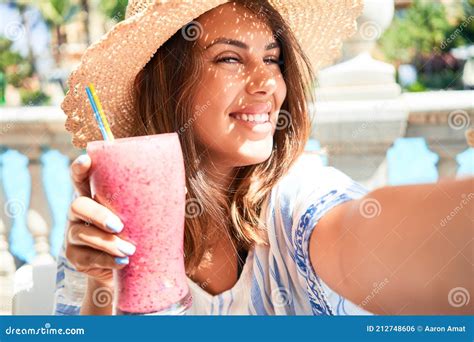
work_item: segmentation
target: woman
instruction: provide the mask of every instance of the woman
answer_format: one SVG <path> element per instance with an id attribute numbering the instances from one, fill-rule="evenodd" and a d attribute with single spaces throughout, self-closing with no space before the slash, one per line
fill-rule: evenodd
<path id="1" fill-rule="evenodd" d="M 75 146 L 84 147 L 87 141 L 100 139 L 81 90 L 89 81 L 95 83 L 117 136 L 124 136 L 178 132 L 183 149 L 187 178 L 187 198 L 200 204 L 202 211 L 198 217 L 185 218 L 185 264 L 193 299 L 190 314 L 272 314 L 287 315 L 316 314 L 464 314 L 473 311 L 470 307 L 454 307 L 448 297 L 456 287 L 472 292 L 473 284 L 468 272 L 472 258 L 472 203 L 468 203 L 443 229 L 439 223 L 472 189 L 472 179 L 441 182 L 437 184 L 382 188 L 370 193 L 335 168 L 321 166 L 303 152 L 311 128 L 306 105 L 311 99 L 312 64 L 318 67 L 330 61 L 340 40 L 352 31 L 354 19 L 360 11 L 360 1 L 292 1 L 290 5 L 262 1 L 192 1 L 189 6 L 178 1 L 151 5 L 144 1 L 131 1 L 126 22 L 118 25 L 104 40 L 90 48 L 77 71 L 70 76 L 70 91 L 63 104 Z M 97 305 L 96 294 L 105 289 L 112 293 L 112 270 L 126 267 L 137 247 L 117 236 L 123 227 L 119 217 L 90 198 L 88 175 L 92 160 L 83 154 L 72 165 L 72 176 L 78 196 L 71 204 L 64 253 L 59 259 L 56 312 L 60 314 L 112 314 L 111 303 Z M 169 29 L 154 25 L 165 16 L 173 23 Z M 369 212 L 374 204 L 377 213 Z"/>

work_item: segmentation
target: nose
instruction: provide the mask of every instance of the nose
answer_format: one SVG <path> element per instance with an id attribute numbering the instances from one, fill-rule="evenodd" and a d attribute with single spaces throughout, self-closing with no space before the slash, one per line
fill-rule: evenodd
<path id="1" fill-rule="evenodd" d="M 274 93 L 277 87 L 277 83 L 276 79 L 277 75 L 275 75 L 274 71 L 270 70 L 269 69 L 268 65 L 262 64 L 258 64 L 249 74 L 247 78 L 246 89 L 248 93 L 252 95 L 257 94 L 264 95 L 268 96 Z"/>

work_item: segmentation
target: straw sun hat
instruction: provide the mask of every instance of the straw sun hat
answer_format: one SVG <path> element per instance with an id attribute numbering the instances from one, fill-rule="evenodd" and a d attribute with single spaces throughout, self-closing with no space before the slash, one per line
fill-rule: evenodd
<path id="1" fill-rule="evenodd" d="M 84 148 L 89 141 L 102 139 L 86 94 L 85 88 L 89 83 L 93 83 L 111 125 L 112 132 L 117 138 L 130 136 L 134 117 L 132 94 L 132 85 L 137 74 L 147 63 L 162 44 L 184 26 L 206 12 L 229 1 L 223 0 L 129 0 L 125 20 L 116 25 L 96 43 L 89 47 L 85 52 L 78 67 L 72 72 L 68 80 L 69 89 L 61 106 L 67 117 L 65 128 L 72 133 L 72 143 L 79 148 Z M 362 11 L 362 0 L 267 0 L 276 9 L 287 23 L 315 69 L 327 65 L 339 56 L 339 51 L 343 40 L 353 34 L 356 29 L 355 20 Z M 195 33 L 189 31 L 187 39 L 199 39 L 199 24 Z"/>

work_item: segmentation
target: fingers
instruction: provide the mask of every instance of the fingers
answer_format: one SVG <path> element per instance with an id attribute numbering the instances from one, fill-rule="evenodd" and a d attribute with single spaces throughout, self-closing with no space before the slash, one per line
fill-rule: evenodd
<path id="1" fill-rule="evenodd" d="M 89 197 L 82 196 L 75 199 L 70 206 L 68 217 L 70 221 L 75 222 L 83 221 L 93 225 L 106 232 L 117 233 L 123 229 L 123 224 L 118 216 L 106 207 L 98 203 Z"/>
<path id="2" fill-rule="evenodd" d="M 75 267 L 77 271 L 84 273 L 92 277 L 100 279 L 109 280 L 113 269 L 123 269 L 129 262 L 117 262 L 116 258 L 106 253 L 89 247 L 70 244 L 68 244 L 66 250 L 66 256 L 70 263 Z"/>
<path id="3" fill-rule="evenodd" d="M 81 196 L 86 196 L 91 197 L 89 179 L 89 173 L 91 165 L 91 158 L 87 154 L 83 154 L 76 158 L 71 165 L 71 176 L 73 183 L 73 185 L 77 193 Z"/>
<path id="4" fill-rule="evenodd" d="M 70 225 L 68 232 L 68 242 L 77 246 L 86 246 L 106 253 L 116 257 L 122 258 L 135 254 L 136 247 L 131 243 L 122 239 L 115 235 L 101 230 L 95 227 L 80 223 L 74 223 Z"/>

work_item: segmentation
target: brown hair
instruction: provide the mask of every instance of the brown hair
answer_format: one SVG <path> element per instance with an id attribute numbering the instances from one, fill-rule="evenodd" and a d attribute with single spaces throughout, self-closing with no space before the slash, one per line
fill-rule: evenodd
<path id="1" fill-rule="evenodd" d="M 282 106 L 274 138 L 272 155 L 264 162 L 254 165 L 236 168 L 235 176 L 229 189 L 223 189 L 212 182 L 209 172 L 200 166 L 200 160 L 207 150 L 197 142 L 192 123 L 199 108 L 193 108 L 193 92 L 200 83 L 201 64 L 200 52 L 195 41 L 184 39 L 180 29 L 161 47 L 135 79 L 134 95 L 137 118 L 137 135 L 177 132 L 179 135 L 185 162 L 187 192 L 187 206 L 197 205 L 197 213 L 186 216 L 185 227 L 184 247 L 186 270 L 191 275 L 206 257 L 206 253 L 221 234 L 226 234 L 238 247 L 249 248 L 256 243 L 266 243 L 265 234 L 265 223 L 259 219 L 262 205 L 274 186 L 286 173 L 303 151 L 310 132 L 311 125 L 306 101 L 312 101 L 312 83 L 314 79 L 310 63 L 289 28 L 280 15 L 267 1 L 238 0 L 234 2 L 245 7 L 266 23 L 272 29 L 275 39 L 281 44 L 281 71 L 287 86 L 287 96 Z M 210 227 L 217 228 L 212 231 Z"/>

